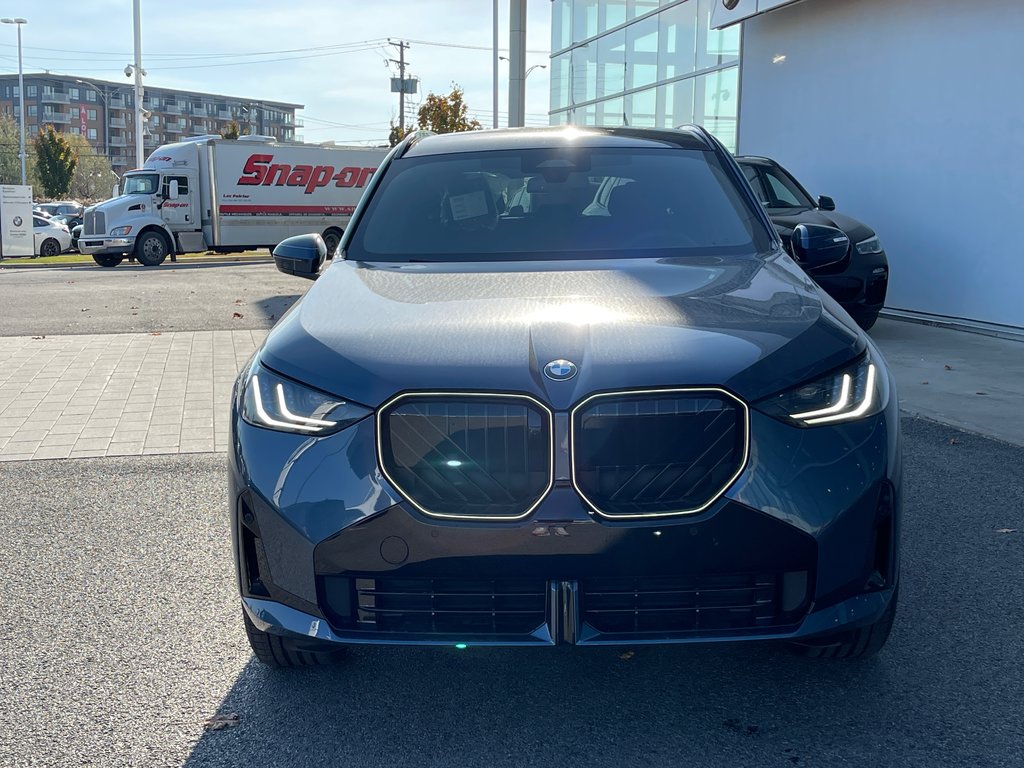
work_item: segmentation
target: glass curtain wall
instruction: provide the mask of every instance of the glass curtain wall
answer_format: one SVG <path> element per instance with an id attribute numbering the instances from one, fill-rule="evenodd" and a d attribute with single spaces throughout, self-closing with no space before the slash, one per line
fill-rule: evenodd
<path id="1" fill-rule="evenodd" d="M 674 127 L 687 123 L 702 124 L 715 134 L 730 150 L 736 151 L 740 25 L 720 31 L 711 29 L 710 22 L 715 0 L 552 0 L 551 124 L 656 127 Z"/>

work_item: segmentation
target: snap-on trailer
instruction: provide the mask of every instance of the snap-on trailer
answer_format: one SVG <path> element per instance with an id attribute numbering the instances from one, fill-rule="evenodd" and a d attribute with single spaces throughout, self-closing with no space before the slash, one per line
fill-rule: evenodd
<path id="1" fill-rule="evenodd" d="M 363 190 L 387 150 L 279 143 L 268 137 L 242 137 L 233 141 L 215 136 L 204 136 L 158 147 L 141 168 L 125 174 L 122 195 L 86 209 L 78 248 L 104 266 L 115 266 L 129 254 L 148 266 L 162 263 L 170 254 L 210 251 L 231 252 L 273 246 L 288 237 L 311 232 L 322 234 L 332 254 Z"/>

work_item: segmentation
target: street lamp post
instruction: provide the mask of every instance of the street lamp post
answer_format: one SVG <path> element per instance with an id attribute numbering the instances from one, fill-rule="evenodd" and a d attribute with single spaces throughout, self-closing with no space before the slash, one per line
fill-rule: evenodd
<path id="1" fill-rule="evenodd" d="M 25 91 L 23 79 L 23 70 L 22 47 L 21 26 L 28 23 L 26 19 L 18 17 L 19 18 L 4 18 L 0 20 L 3 24 L 13 24 L 17 26 L 19 85 L 19 107 L 20 141 L 21 183 L 26 186 L 26 145 L 25 122 Z"/>

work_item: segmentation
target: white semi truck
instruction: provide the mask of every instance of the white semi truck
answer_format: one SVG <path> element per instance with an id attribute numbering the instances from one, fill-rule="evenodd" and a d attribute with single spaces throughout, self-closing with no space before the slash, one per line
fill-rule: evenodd
<path id="1" fill-rule="evenodd" d="M 365 187 L 387 150 L 276 143 L 272 138 L 251 136 L 230 140 L 215 136 L 201 136 L 156 148 L 142 167 L 123 176 L 123 194 L 86 209 L 78 250 L 93 257 L 100 266 L 113 267 L 130 255 L 146 266 L 160 265 L 169 255 L 208 251 L 231 252 L 273 246 L 292 235 L 320 232 L 332 254 Z"/>

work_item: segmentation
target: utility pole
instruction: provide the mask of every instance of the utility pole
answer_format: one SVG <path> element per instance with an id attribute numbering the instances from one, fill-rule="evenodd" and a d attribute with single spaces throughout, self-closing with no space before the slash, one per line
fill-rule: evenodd
<path id="1" fill-rule="evenodd" d="M 498 18 L 499 10 L 499 0 L 493 0 L 492 19 L 493 28 L 492 75 L 492 101 L 493 129 L 499 128 L 499 119 L 498 115 L 499 105 L 499 22 Z"/>
<path id="2" fill-rule="evenodd" d="M 525 123 L 525 85 L 526 21 L 527 15 L 526 0 L 510 0 L 509 87 L 509 104 L 508 127 L 523 127 Z"/>
<path id="3" fill-rule="evenodd" d="M 142 67 L 141 34 L 141 15 L 140 6 L 141 0 L 133 0 L 134 46 L 134 75 L 136 134 L 136 167 L 141 168 L 145 162 L 144 151 L 144 142 L 145 112 L 143 104 L 144 98 L 144 92 L 142 78 L 145 73 Z"/>
<path id="4" fill-rule="evenodd" d="M 399 68 L 399 108 L 400 131 L 403 136 L 405 132 L 404 121 L 404 114 L 406 86 L 405 69 L 407 63 L 404 56 L 406 48 L 410 47 L 409 44 L 403 41 L 399 41 L 396 43 L 391 43 L 399 49 L 399 60 L 391 59 L 391 62 L 398 64 Z"/>

